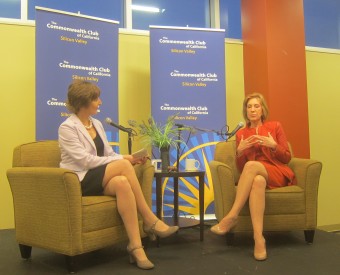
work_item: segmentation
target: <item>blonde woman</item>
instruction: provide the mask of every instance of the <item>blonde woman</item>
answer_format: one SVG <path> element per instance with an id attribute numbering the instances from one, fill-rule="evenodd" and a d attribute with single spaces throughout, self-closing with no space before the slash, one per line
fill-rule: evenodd
<path id="1" fill-rule="evenodd" d="M 276 121 L 267 121 L 268 113 L 268 108 L 264 98 L 260 93 L 254 93 L 246 96 L 243 103 L 243 115 L 246 122 L 246 127 L 240 130 L 236 136 L 236 143 L 237 149 L 236 158 L 237 166 L 241 174 L 239 179 L 235 201 L 229 213 L 216 225 L 211 228 L 212 232 L 219 235 L 223 235 L 230 231 L 237 223 L 237 217 L 248 199 L 254 234 L 254 256 L 256 260 L 265 260 L 267 256 L 265 241 L 263 234 L 263 224 L 265 205 L 265 190 L 295 184 L 295 177 L 293 172 L 287 165 L 291 158 L 291 155 L 285 134 L 280 123 Z"/>

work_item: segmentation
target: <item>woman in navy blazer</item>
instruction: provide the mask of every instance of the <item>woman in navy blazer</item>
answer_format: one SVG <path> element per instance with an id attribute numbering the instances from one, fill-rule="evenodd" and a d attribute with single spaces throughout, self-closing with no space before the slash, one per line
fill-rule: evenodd
<path id="1" fill-rule="evenodd" d="M 142 246 L 138 223 L 137 210 L 143 218 L 144 224 L 144 230 L 153 241 L 157 236 L 162 237 L 166 237 L 174 233 L 178 230 L 177 226 L 170 227 L 158 219 L 147 205 L 133 167 L 134 164 L 145 162 L 147 158 L 137 159 L 130 155 L 123 155 L 115 153 L 110 146 L 106 137 L 104 129 L 100 121 L 91 117 L 97 113 L 99 107 L 102 103 L 100 99 L 100 89 L 95 85 L 89 82 L 83 81 L 75 81 L 68 87 L 68 100 L 67 105 L 69 109 L 73 114 L 62 123 L 59 128 L 59 144 L 61 151 L 61 160 L 60 167 L 72 170 L 77 174 L 81 183 L 82 192 L 83 196 L 107 195 L 116 196 L 118 209 L 124 223 L 129 240 L 127 249 L 130 255 L 130 259 L 131 263 L 136 262 L 138 267 L 142 269 L 150 269 L 154 267 L 153 263 L 149 261 Z"/>

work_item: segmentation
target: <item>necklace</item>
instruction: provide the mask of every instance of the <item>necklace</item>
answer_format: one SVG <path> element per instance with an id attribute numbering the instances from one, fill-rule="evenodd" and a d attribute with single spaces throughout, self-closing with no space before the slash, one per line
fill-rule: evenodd
<path id="1" fill-rule="evenodd" d="M 90 121 L 89 126 L 84 125 L 84 127 L 88 130 L 90 130 L 93 126 L 92 120 L 90 119 L 89 118 L 89 123 Z"/>

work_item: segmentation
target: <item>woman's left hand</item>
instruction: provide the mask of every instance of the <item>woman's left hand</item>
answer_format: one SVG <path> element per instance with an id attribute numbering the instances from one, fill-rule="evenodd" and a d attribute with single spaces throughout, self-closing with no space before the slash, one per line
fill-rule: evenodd
<path id="1" fill-rule="evenodd" d="M 274 139 L 271 135 L 269 131 L 268 133 L 268 137 L 264 136 L 257 135 L 257 137 L 256 135 L 259 145 L 267 147 L 273 149 L 271 150 L 275 150 L 277 145 L 276 141 Z"/>
<path id="2" fill-rule="evenodd" d="M 125 154 L 124 159 L 126 159 L 130 161 L 132 165 L 140 164 L 144 164 L 149 158 L 148 156 L 140 158 L 135 158 L 131 155 L 126 155 Z"/>
<path id="3" fill-rule="evenodd" d="M 135 162 L 134 164 L 145 164 L 145 163 L 149 158 L 150 157 L 146 156 L 141 158 L 135 159 L 134 158 Z"/>

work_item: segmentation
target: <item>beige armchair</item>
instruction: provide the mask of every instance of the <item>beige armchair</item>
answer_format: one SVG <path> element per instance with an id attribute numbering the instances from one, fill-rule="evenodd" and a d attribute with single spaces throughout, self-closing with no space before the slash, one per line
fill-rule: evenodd
<path id="1" fill-rule="evenodd" d="M 65 255 L 68 269 L 71 273 L 75 271 L 75 256 L 84 253 L 95 250 L 127 240 L 125 229 L 118 212 L 115 198 L 108 196 L 94 196 L 82 197 L 80 183 L 76 174 L 69 170 L 59 168 L 60 156 L 58 141 L 43 141 L 20 145 L 14 149 L 13 160 L 13 167 L 6 172 L 12 192 L 14 204 L 16 239 L 19 244 L 22 258 L 30 259 L 32 247 L 44 248 Z M 136 165 L 135 170 L 147 202 L 151 207 L 151 197 L 154 168 L 149 162 L 143 165 Z M 143 222 L 140 219 L 140 230 Z M 143 230 L 139 231 L 144 235 Z"/>
<path id="2" fill-rule="evenodd" d="M 264 231 L 281 231 L 304 230 L 306 243 L 313 243 L 314 234 L 317 224 L 317 208 L 318 188 L 322 165 L 320 162 L 308 159 L 301 159 L 293 157 L 288 165 L 294 172 L 297 179 L 297 185 L 284 187 L 271 190 L 266 190 L 266 204 L 264 220 Z M 209 165 L 211 172 L 214 189 L 215 203 L 215 214 L 219 222 L 230 210 L 234 201 L 236 193 L 236 186 L 240 175 L 236 166 L 235 156 L 236 154 L 236 141 L 228 141 L 217 143 L 213 162 L 212 160 Z M 249 210 L 249 205 L 246 203 L 240 214 L 237 225 L 227 235 L 227 244 L 231 243 L 235 232 L 252 231 L 252 227 Z"/>

